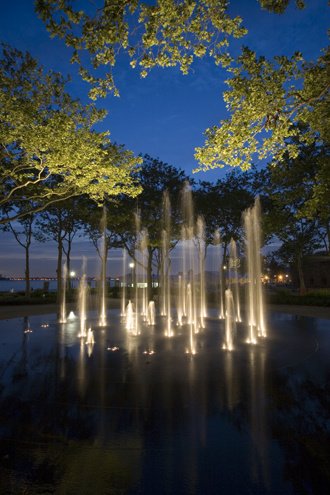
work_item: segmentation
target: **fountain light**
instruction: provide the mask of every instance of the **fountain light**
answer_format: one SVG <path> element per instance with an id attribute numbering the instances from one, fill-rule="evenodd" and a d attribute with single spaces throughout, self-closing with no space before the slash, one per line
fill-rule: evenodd
<path id="1" fill-rule="evenodd" d="M 94 336 L 93 332 L 91 328 L 88 328 L 87 335 L 86 344 L 89 345 L 93 345 L 95 343 Z"/>
<path id="2" fill-rule="evenodd" d="M 48 328 L 49 326 L 49 324 L 47 323 L 42 323 L 41 326 L 41 328 Z"/>
<path id="3" fill-rule="evenodd" d="M 117 346 L 113 347 L 107 347 L 107 350 L 110 351 L 115 352 L 119 350 L 119 347 L 115 347 Z"/>
<path id="4" fill-rule="evenodd" d="M 155 354 L 155 351 L 153 350 L 147 350 L 143 351 L 143 354 L 146 355 L 151 355 Z"/>
<path id="5" fill-rule="evenodd" d="M 135 265 L 135 263 L 134 262 L 130 262 L 129 265 L 130 270 L 131 268 L 131 284 L 129 284 L 133 287 L 134 286 L 133 277 L 133 272 Z"/>

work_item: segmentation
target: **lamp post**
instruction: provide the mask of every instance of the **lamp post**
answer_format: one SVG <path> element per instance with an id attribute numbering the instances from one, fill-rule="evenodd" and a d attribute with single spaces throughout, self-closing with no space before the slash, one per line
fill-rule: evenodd
<path id="1" fill-rule="evenodd" d="M 72 281 L 76 276 L 76 272 L 74 271 L 70 271 L 69 276 L 70 277 L 69 288 L 71 291 L 73 288 Z"/>

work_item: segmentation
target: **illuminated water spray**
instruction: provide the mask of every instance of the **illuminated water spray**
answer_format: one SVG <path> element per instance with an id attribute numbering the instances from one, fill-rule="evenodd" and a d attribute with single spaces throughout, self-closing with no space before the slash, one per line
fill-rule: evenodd
<path id="1" fill-rule="evenodd" d="M 231 289 L 226 289 L 225 292 L 225 336 L 223 348 L 231 352 L 234 348 L 234 334 L 236 330 L 236 319 L 234 303 L 233 295 Z"/>
<path id="2" fill-rule="evenodd" d="M 216 230 L 213 236 L 213 243 L 215 247 L 215 270 L 219 275 L 218 281 L 219 287 L 218 295 L 219 307 L 219 318 L 224 320 L 225 316 L 224 304 L 223 269 L 223 258 L 222 245 L 221 241 L 220 232 Z"/>
<path id="3" fill-rule="evenodd" d="M 83 258 L 82 274 L 79 285 L 79 291 L 78 306 L 80 322 L 80 332 L 78 337 L 85 338 L 86 336 L 86 331 L 87 309 L 87 292 L 86 269 L 86 260 L 87 259 Z"/>
<path id="4" fill-rule="evenodd" d="M 155 305 L 154 301 L 150 301 L 148 305 L 147 320 L 147 324 L 150 326 L 154 326 L 155 324 Z"/>
<path id="5" fill-rule="evenodd" d="M 102 234 L 101 253 L 101 263 L 100 286 L 100 306 L 99 321 L 99 325 L 103 327 L 107 325 L 106 308 L 106 276 L 107 254 L 108 250 L 107 245 L 106 231 L 107 225 L 107 216 L 106 209 L 104 206 L 103 213 L 101 223 Z"/>
<path id="6" fill-rule="evenodd" d="M 247 265 L 248 287 L 248 322 L 249 330 L 247 342 L 254 344 L 257 342 L 257 336 L 266 337 L 266 329 L 264 311 L 264 304 L 261 277 L 261 253 L 260 255 L 261 243 L 260 212 L 260 203 L 259 198 L 256 198 L 254 206 L 244 212 L 244 222 L 246 238 L 246 253 Z"/>
<path id="7" fill-rule="evenodd" d="M 229 267 L 230 273 L 229 279 L 230 281 L 230 287 L 232 291 L 234 301 L 235 313 L 235 317 L 237 322 L 241 322 L 241 313 L 240 302 L 239 285 L 238 270 L 240 266 L 240 260 L 237 254 L 237 248 L 235 240 L 231 238 L 230 245 Z"/>
<path id="8" fill-rule="evenodd" d="M 171 262 L 169 252 L 170 254 L 171 225 L 171 208 L 169 196 L 167 190 L 163 194 L 163 219 L 162 242 L 162 248 L 161 252 L 162 256 L 161 285 L 161 313 L 165 318 L 165 334 L 168 338 L 173 336 L 171 312 Z"/>
<path id="9" fill-rule="evenodd" d="M 133 305 L 131 301 L 129 299 L 125 312 L 125 322 L 126 330 L 129 332 L 131 332 L 136 333 L 134 332 L 135 328 L 135 318 L 133 310 Z"/>
<path id="10" fill-rule="evenodd" d="M 205 224 L 204 219 L 198 215 L 196 227 L 197 233 L 196 235 L 197 239 L 197 244 L 199 267 L 199 315 L 200 325 L 203 329 L 205 325 L 204 319 L 207 317 L 206 304 L 206 299 L 205 276 L 205 260 L 206 252 L 205 229 Z"/>

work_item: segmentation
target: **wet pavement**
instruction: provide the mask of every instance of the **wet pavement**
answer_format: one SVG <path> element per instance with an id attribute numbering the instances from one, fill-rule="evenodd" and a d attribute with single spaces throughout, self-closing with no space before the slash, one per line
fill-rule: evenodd
<path id="1" fill-rule="evenodd" d="M 165 337 L 162 319 L 158 319 L 156 327 L 142 327 L 140 336 L 127 335 L 117 310 L 111 310 L 109 327 L 98 329 L 91 314 L 90 323 L 94 329 L 95 345 L 87 345 L 78 338 L 79 321 L 58 325 L 54 313 L 0 321 L 0 494 L 131 494 L 161 495 L 276 494 L 326 494 L 330 485 L 330 393 L 330 329 L 328 320 L 272 311 L 269 316 L 269 337 L 255 346 L 246 345 L 247 327 L 238 324 L 233 353 L 221 350 L 225 324 L 215 319 L 207 319 L 207 327 L 196 335 L 196 355 L 186 354 L 189 338 L 187 328 L 174 328 L 174 338 Z"/>

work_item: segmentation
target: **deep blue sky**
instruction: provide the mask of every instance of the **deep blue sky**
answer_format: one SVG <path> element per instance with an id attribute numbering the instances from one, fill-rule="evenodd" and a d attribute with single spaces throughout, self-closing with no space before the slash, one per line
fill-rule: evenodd
<path id="1" fill-rule="evenodd" d="M 100 101 L 99 105 L 108 110 L 108 115 L 102 124 L 102 130 L 110 130 L 112 140 L 125 145 L 136 153 L 146 153 L 185 170 L 189 175 L 196 164 L 193 156 L 195 147 L 204 144 L 203 132 L 206 128 L 217 123 L 226 116 L 222 96 L 226 74 L 209 60 L 205 59 L 195 64 L 191 75 L 183 76 L 176 69 L 156 69 L 145 79 L 140 78 L 137 71 L 132 71 L 125 60 L 120 61 L 116 73 L 116 81 L 121 94 L 120 98 L 109 97 Z M 306 59 L 315 59 L 327 42 L 326 32 L 329 24 L 327 0 L 306 0 L 309 5 L 302 12 L 291 6 L 284 15 L 275 15 L 261 10 L 256 0 L 232 0 L 232 12 L 242 16 L 249 33 L 245 38 L 236 42 L 237 49 L 242 43 L 268 57 L 284 54 L 289 55 L 297 50 L 301 51 Z M 69 64 L 70 53 L 60 40 L 50 38 L 44 26 L 34 13 L 33 0 L 1 1 L 0 39 L 22 50 L 27 50 L 45 66 L 72 76 L 73 80 L 69 88 L 72 94 L 87 102 L 87 87 L 76 74 L 76 67 Z M 23 273 L 23 255 L 16 242 L 9 235 L 0 233 L 0 274 L 19 275 Z M 45 252 L 45 246 L 34 243 L 32 255 L 32 276 L 55 274 L 55 252 L 51 247 Z M 75 244 L 74 256 L 78 267 L 83 251 L 92 256 L 93 251 L 83 239 Z M 218 169 L 209 172 L 196 174 L 196 179 L 213 181 L 223 176 L 224 171 Z"/>

